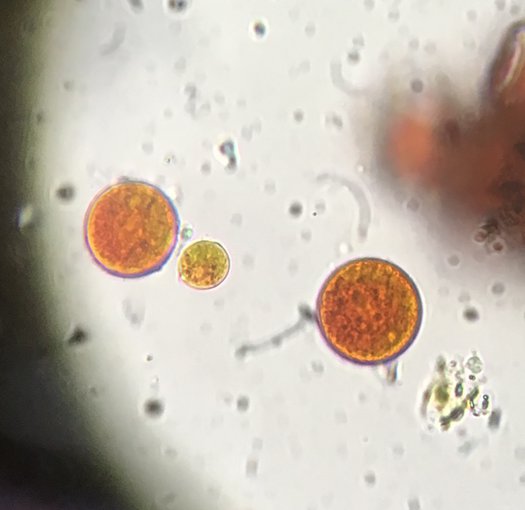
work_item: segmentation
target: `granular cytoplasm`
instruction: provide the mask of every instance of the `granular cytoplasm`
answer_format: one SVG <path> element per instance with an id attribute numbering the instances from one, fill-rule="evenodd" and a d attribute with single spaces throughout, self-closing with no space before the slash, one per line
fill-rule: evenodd
<path id="1" fill-rule="evenodd" d="M 178 270 L 181 280 L 190 287 L 201 290 L 210 289 L 216 287 L 222 283 L 228 275 L 230 268 L 230 259 L 228 254 L 224 247 L 219 243 L 215 241 L 203 239 L 194 242 L 185 247 L 180 256 L 178 262 Z"/>
<path id="2" fill-rule="evenodd" d="M 317 304 L 318 323 L 325 340 L 334 351 L 350 361 L 365 364 L 380 364 L 392 360 L 404 352 L 411 344 L 419 332 L 422 314 L 422 307 L 419 293 L 414 283 L 408 275 L 397 266 L 384 260 L 373 258 L 364 258 L 350 261 L 337 268 L 327 279 L 319 294 Z"/>
<path id="3" fill-rule="evenodd" d="M 110 274 L 127 278 L 144 276 L 161 269 L 173 251 L 178 235 L 179 221 L 176 209 L 167 196 L 155 186 L 139 181 L 122 181 L 103 190 L 95 197 L 89 206 L 85 218 L 84 230 L 86 243 L 91 254 L 97 264 Z"/>

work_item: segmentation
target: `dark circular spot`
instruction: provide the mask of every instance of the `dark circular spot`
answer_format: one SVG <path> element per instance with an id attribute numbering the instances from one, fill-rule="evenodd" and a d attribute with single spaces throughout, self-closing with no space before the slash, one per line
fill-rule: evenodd
<path id="1" fill-rule="evenodd" d="M 297 202 L 294 202 L 290 205 L 289 210 L 289 214 L 294 217 L 298 217 L 302 214 L 303 210 L 303 207 L 301 203 Z"/>
<path id="2" fill-rule="evenodd" d="M 352 50 L 347 53 L 347 61 L 351 64 L 358 64 L 360 60 L 360 55 L 358 51 L 356 50 Z"/>
<path id="3" fill-rule="evenodd" d="M 75 190 L 73 186 L 70 184 L 62 184 L 56 191 L 56 195 L 59 200 L 66 202 L 70 201 L 74 198 L 75 194 Z"/>
<path id="4" fill-rule="evenodd" d="M 243 395 L 239 396 L 236 403 L 237 409 L 240 412 L 246 412 L 249 408 L 250 402 L 248 397 Z"/>
<path id="5" fill-rule="evenodd" d="M 460 262 L 460 260 L 458 256 L 456 255 L 452 255 L 448 257 L 447 261 L 450 266 L 455 267 L 459 266 Z"/>
<path id="6" fill-rule="evenodd" d="M 67 343 L 71 345 L 78 345 L 86 343 L 89 337 L 87 333 L 83 328 L 76 326 L 68 336 L 67 339 Z"/>
<path id="7" fill-rule="evenodd" d="M 315 321 L 316 317 L 315 312 L 310 306 L 304 303 L 300 303 L 298 307 L 299 314 L 301 319 L 305 320 L 310 322 Z"/>
<path id="8" fill-rule="evenodd" d="M 304 115 L 303 111 L 299 110 L 295 110 L 293 114 L 293 116 L 294 120 L 298 123 L 301 123 L 304 119 Z"/>
<path id="9" fill-rule="evenodd" d="M 364 475 L 364 480 L 367 486 L 374 486 L 376 483 L 376 474 L 372 471 L 367 471 Z"/>
<path id="10" fill-rule="evenodd" d="M 415 93 L 420 93 L 423 91 L 424 87 L 424 86 L 423 82 L 419 79 L 413 79 L 410 83 L 411 90 Z"/>
<path id="11" fill-rule="evenodd" d="M 500 241 L 495 241 L 492 245 L 492 249 L 496 252 L 502 252 L 504 249 L 504 244 Z"/>
<path id="12" fill-rule="evenodd" d="M 167 5 L 169 9 L 175 12 L 182 12 L 186 10 L 189 6 L 189 0 L 168 0 Z"/>
<path id="13" fill-rule="evenodd" d="M 266 34 L 266 30 L 267 32 L 266 24 L 261 20 L 257 20 L 259 21 L 254 22 L 252 27 L 254 34 L 258 39 L 263 38 Z"/>
<path id="14" fill-rule="evenodd" d="M 406 206 L 409 210 L 410 210 L 414 212 L 418 211 L 420 207 L 420 203 L 418 199 L 415 198 L 411 198 L 407 201 Z"/>
<path id="15" fill-rule="evenodd" d="M 505 291 L 505 286 L 503 283 L 499 282 L 495 282 L 492 286 L 491 289 L 492 293 L 496 295 L 502 295 Z"/>
<path id="16" fill-rule="evenodd" d="M 144 411 L 149 417 L 154 418 L 158 418 L 163 414 L 164 410 L 164 405 L 162 401 L 155 398 L 146 400 L 144 404 Z"/>
<path id="17" fill-rule="evenodd" d="M 470 322 L 474 322 L 478 320 L 480 316 L 478 311 L 476 308 L 472 307 L 468 307 L 463 311 L 463 316 L 466 320 Z"/>
<path id="18" fill-rule="evenodd" d="M 525 161 L 525 142 L 519 142 L 514 145 L 514 149 L 517 151 L 521 158 Z"/>

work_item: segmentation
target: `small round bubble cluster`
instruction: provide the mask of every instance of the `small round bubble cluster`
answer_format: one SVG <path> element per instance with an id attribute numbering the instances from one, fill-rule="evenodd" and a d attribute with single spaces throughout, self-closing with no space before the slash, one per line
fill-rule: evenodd
<path id="1" fill-rule="evenodd" d="M 469 414 L 475 417 L 488 416 L 491 412 L 491 400 L 489 396 L 484 390 L 483 385 L 487 382 L 483 372 L 484 367 L 483 362 L 478 353 L 473 352 L 465 358 L 458 357 L 448 360 L 441 356 L 437 360 L 431 381 L 424 391 L 422 400 L 421 415 L 424 420 L 429 431 L 447 431 L 454 425 L 462 421 Z"/>

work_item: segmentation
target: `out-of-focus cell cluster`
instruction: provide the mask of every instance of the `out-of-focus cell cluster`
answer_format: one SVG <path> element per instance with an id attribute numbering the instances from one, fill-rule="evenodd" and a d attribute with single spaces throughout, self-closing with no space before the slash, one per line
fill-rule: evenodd
<path id="1" fill-rule="evenodd" d="M 484 365 L 479 353 L 473 352 L 466 358 L 455 357 L 449 360 L 442 356 L 437 359 L 431 381 L 423 392 L 420 413 L 429 431 L 446 431 L 463 420 L 469 415 L 476 417 L 488 417 L 491 413 L 492 403 L 489 395 L 484 388 L 486 378 L 483 373 Z"/>
<path id="2" fill-rule="evenodd" d="M 525 19 L 512 25 L 503 37 L 480 94 L 481 104 L 477 111 L 444 97 L 426 95 L 411 102 L 409 108 L 394 112 L 386 122 L 383 157 L 386 165 L 401 177 L 439 194 L 457 207 L 474 214 L 485 221 L 475 235 L 475 241 L 485 244 L 491 252 L 500 252 L 508 245 L 525 245 L 525 135 L 523 128 L 525 117 Z"/>

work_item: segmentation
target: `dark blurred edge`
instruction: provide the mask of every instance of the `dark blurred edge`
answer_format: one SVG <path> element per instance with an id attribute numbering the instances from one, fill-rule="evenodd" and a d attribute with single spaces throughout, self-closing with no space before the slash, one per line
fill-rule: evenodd
<path id="1" fill-rule="evenodd" d="M 0 415 L 7 416 L 22 412 L 27 395 L 27 388 L 14 395 L 6 390 L 3 375 L 19 365 L 50 355 L 49 345 L 56 345 L 45 297 L 45 279 L 40 273 L 36 259 L 38 248 L 21 238 L 16 226 L 16 211 L 25 198 L 31 194 L 33 179 L 27 144 L 31 123 L 35 121 L 34 102 L 38 92 L 40 72 L 45 64 L 45 56 L 41 55 L 37 36 L 45 19 L 42 13 L 53 4 L 48 0 L 1 0 L 0 5 L 0 101 L 1 143 L 0 154 L 2 197 L 0 201 L 0 232 L 2 243 L 0 254 Z M 109 468 L 95 447 L 91 448 L 92 454 L 80 454 L 38 444 L 26 432 L 27 441 L 14 438 L 0 428 L 0 510 L 22 508 L 26 510 L 33 508 L 120 509 L 129 508 L 117 495 L 117 490 Z M 47 392 L 54 399 L 52 408 L 64 409 L 63 415 L 52 417 L 57 436 L 65 433 L 61 428 L 62 421 L 67 423 L 66 430 L 74 430 L 77 423 L 79 435 L 85 431 L 80 415 L 75 416 L 62 392 L 58 391 L 58 381 L 45 381 L 49 387 Z M 36 437 L 42 419 L 25 412 L 25 430 L 34 430 Z"/>

